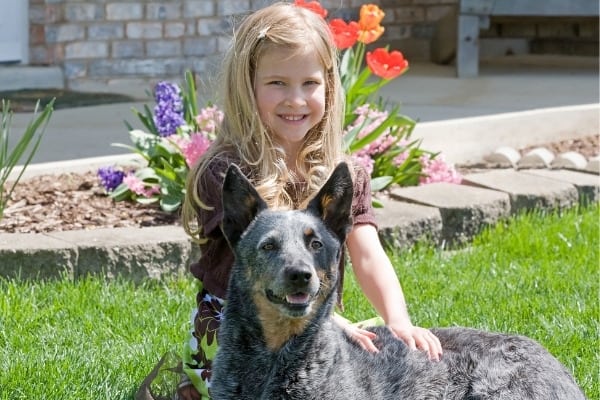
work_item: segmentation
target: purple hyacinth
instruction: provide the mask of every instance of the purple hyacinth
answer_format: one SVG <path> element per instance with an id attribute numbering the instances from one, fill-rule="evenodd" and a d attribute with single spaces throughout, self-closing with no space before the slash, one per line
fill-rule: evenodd
<path id="1" fill-rule="evenodd" d="M 153 120 L 160 136 L 165 137 L 176 133 L 177 128 L 185 123 L 183 108 L 183 102 L 180 90 L 178 86 L 172 83 L 166 81 L 162 81 L 157 84 L 155 88 L 155 98 L 156 104 L 154 108 Z"/>
<path id="2" fill-rule="evenodd" d="M 117 170 L 110 166 L 106 167 L 99 167 L 97 174 L 101 182 L 101 183 L 108 192 L 112 191 L 121 184 L 123 180 L 125 175 L 123 171 Z"/>

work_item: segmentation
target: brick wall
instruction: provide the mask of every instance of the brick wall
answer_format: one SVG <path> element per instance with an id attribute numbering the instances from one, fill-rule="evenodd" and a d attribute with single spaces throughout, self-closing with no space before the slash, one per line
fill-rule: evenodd
<path id="1" fill-rule="evenodd" d="M 138 88 L 138 94 L 160 79 L 180 79 L 186 69 L 191 69 L 201 75 L 211 77 L 219 68 L 220 56 L 226 47 L 235 15 L 259 8 L 274 1 L 262 0 L 177 0 L 149 1 L 117 0 L 29 0 L 30 40 L 30 65 L 59 65 L 63 69 L 68 88 L 91 91 L 98 90 L 119 91 L 119 88 Z M 374 0 L 370 2 L 379 5 L 386 14 L 383 23 L 386 30 L 378 45 L 390 44 L 392 48 L 402 50 L 410 60 L 425 60 L 429 58 L 429 48 L 437 20 L 452 9 L 457 0 Z M 322 4 L 327 7 L 332 17 L 358 19 L 358 9 L 367 1 L 351 0 L 323 0 Z"/>

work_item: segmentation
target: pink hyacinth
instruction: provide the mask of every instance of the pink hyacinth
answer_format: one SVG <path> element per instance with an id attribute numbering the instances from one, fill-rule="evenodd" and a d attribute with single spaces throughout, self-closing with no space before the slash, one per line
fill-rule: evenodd
<path id="1" fill-rule="evenodd" d="M 200 112 L 195 118 L 197 124 L 203 133 L 209 137 L 210 139 L 214 139 L 215 131 L 217 127 L 221 124 L 224 116 L 223 112 L 216 106 L 212 106 L 203 108 Z"/>
<path id="2" fill-rule="evenodd" d="M 379 127 L 388 117 L 388 112 L 370 108 L 369 103 L 356 108 L 354 112 L 358 116 L 351 126 L 350 126 L 345 130 L 345 134 L 357 127 L 363 126 L 357 136 L 357 138 L 361 139 L 369 134 Z M 375 156 L 384 153 L 394 142 L 395 138 L 389 134 L 390 130 L 388 129 L 380 134 L 380 135 L 377 139 L 363 147 L 358 153 L 361 153 L 361 156 Z M 364 124 L 368 117 L 368 123 Z"/>
<path id="3" fill-rule="evenodd" d="M 160 185 L 153 185 L 148 188 L 147 189 L 146 184 L 132 173 L 128 173 L 123 179 L 123 181 L 132 192 L 140 196 L 144 197 L 149 198 L 156 194 L 160 193 Z"/>
<path id="4" fill-rule="evenodd" d="M 420 161 L 423 175 L 420 179 L 420 185 L 439 182 L 445 182 L 449 183 L 460 184 L 462 180 L 462 176 L 455 170 L 454 166 L 448 164 L 442 155 L 438 155 L 437 157 L 432 159 L 429 155 L 422 155 Z"/>
<path id="5" fill-rule="evenodd" d="M 208 149 L 211 143 L 210 139 L 202 133 L 192 133 L 188 139 L 180 136 L 168 138 L 172 141 L 179 147 L 184 157 L 189 168 L 193 167 L 199 159 Z"/>

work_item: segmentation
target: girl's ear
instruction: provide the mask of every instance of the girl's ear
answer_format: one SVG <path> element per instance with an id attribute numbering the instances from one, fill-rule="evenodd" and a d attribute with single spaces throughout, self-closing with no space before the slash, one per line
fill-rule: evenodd
<path id="1" fill-rule="evenodd" d="M 322 220 L 325 224 L 339 238 L 340 243 L 344 243 L 347 235 L 350 231 L 352 227 L 352 221 L 351 210 L 353 195 L 353 184 L 348 165 L 344 162 L 337 165 L 330 177 L 316 195 L 309 203 L 306 210 L 312 213 Z"/>
<path id="2" fill-rule="evenodd" d="M 250 182 L 243 174 L 237 165 L 231 164 L 228 169 L 224 181 L 222 189 L 223 219 L 221 228 L 225 237 L 233 249 L 243 233 L 259 212 L 267 208 L 267 205 L 254 188 Z"/>

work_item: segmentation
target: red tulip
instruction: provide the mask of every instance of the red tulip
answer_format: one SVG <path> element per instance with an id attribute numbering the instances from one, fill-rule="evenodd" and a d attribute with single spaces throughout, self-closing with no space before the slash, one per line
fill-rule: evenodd
<path id="1" fill-rule="evenodd" d="M 318 1 L 313 1 L 307 2 L 304 0 L 295 0 L 295 5 L 304 8 L 308 9 L 314 12 L 319 15 L 323 18 L 326 18 L 328 11 L 324 8 L 321 5 Z"/>
<path id="2" fill-rule="evenodd" d="M 408 61 L 406 60 L 401 52 L 397 51 L 388 52 L 385 48 L 378 48 L 372 52 L 368 52 L 366 56 L 366 61 L 369 68 L 374 74 L 384 79 L 392 79 L 403 73 L 408 67 Z"/>
<path id="3" fill-rule="evenodd" d="M 355 44 L 358 38 L 359 32 L 359 26 L 357 22 L 353 21 L 347 23 L 341 19 L 334 19 L 329 22 L 329 26 L 332 33 L 335 44 L 338 49 L 341 50 L 351 47 Z"/>

